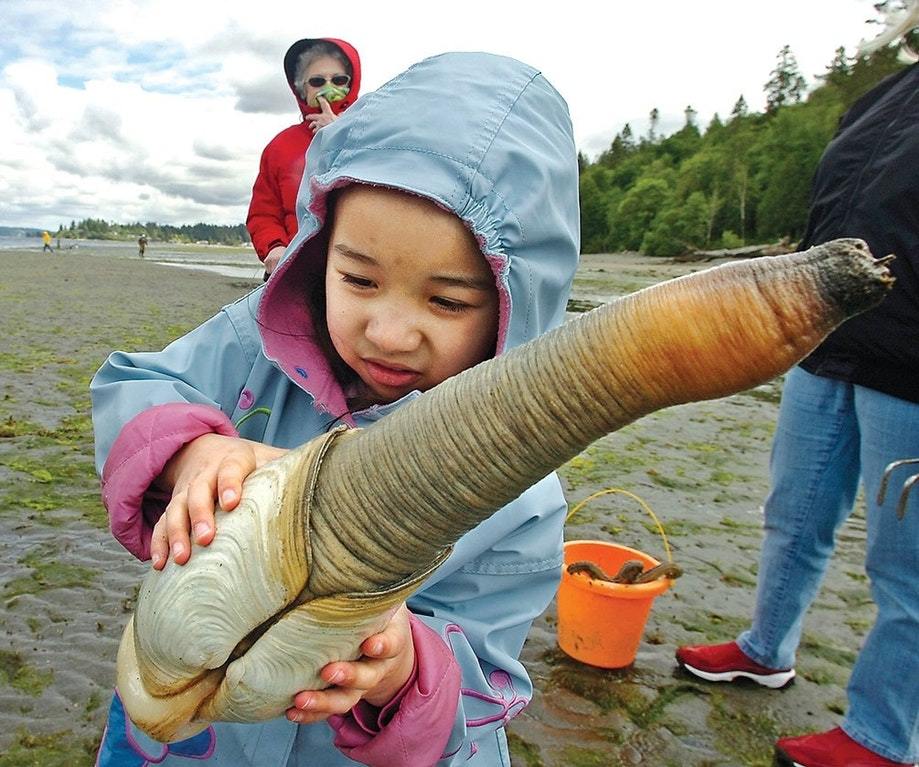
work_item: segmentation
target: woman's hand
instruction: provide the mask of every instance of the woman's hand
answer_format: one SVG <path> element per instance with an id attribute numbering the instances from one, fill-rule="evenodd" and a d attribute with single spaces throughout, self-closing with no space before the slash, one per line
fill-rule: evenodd
<path id="1" fill-rule="evenodd" d="M 338 661 L 327 664 L 320 672 L 320 677 L 332 686 L 324 690 L 299 692 L 294 699 L 294 706 L 287 710 L 287 718 L 295 723 L 305 724 L 327 719 L 330 715 L 347 713 L 362 699 L 375 706 L 382 707 L 392 699 L 407 682 L 414 668 L 415 656 L 407 607 L 403 603 L 383 631 L 368 638 L 361 645 L 362 657 L 352 662 Z"/>
<path id="2" fill-rule="evenodd" d="M 265 274 L 269 275 L 274 271 L 285 252 L 286 248 L 285 246 L 276 246 L 268 252 L 264 261 Z"/>
<path id="3" fill-rule="evenodd" d="M 215 434 L 205 434 L 187 444 L 172 457 L 165 467 L 157 482 L 160 487 L 172 490 L 171 500 L 153 530 L 151 542 L 151 556 L 154 569 L 163 569 L 171 552 L 175 562 L 181 565 L 187 562 L 191 553 L 189 532 L 193 532 L 195 543 L 208 546 L 215 534 L 214 511 L 217 497 L 224 511 L 230 511 L 238 505 L 241 496 L 242 482 L 255 470 L 288 451 L 248 440 Z"/>
<path id="4" fill-rule="evenodd" d="M 323 96 L 319 96 L 317 99 L 321 112 L 317 114 L 307 114 L 304 119 L 314 133 L 323 127 L 337 120 L 338 116 L 334 114 L 328 101 Z"/>

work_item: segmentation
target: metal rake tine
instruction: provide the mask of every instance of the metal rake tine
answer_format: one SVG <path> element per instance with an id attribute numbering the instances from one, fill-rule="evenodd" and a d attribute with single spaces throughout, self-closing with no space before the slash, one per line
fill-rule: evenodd
<path id="1" fill-rule="evenodd" d="M 903 487 L 896 510 L 897 519 L 902 520 L 905 516 L 907 503 L 909 494 L 913 486 L 919 482 L 919 473 L 918 473 L 908 478 L 904 483 Z"/>
<path id="2" fill-rule="evenodd" d="M 919 458 L 911 458 L 894 461 L 887 465 L 883 473 L 882 478 L 877 497 L 877 506 L 882 505 L 884 500 L 891 473 L 901 466 L 915 463 L 919 463 Z"/>

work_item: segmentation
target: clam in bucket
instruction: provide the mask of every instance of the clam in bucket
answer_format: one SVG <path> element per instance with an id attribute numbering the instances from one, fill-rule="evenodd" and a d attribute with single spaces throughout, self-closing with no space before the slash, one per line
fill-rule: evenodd
<path id="1" fill-rule="evenodd" d="M 647 583 L 633 584 L 614 583 L 568 572 L 568 566 L 575 562 L 591 562 L 607 573 L 616 573 L 627 560 L 640 560 L 646 570 L 661 564 L 658 560 L 643 552 L 626 546 L 597 540 L 572 540 L 564 543 L 564 564 L 561 582 L 557 596 L 557 642 L 564 653 L 578 661 L 601 668 L 623 668 L 634 662 L 654 599 L 671 587 L 671 578 L 661 578 Z M 641 499 L 625 491 L 611 488 L 590 496 L 572 509 L 569 518 L 588 501 L 601 495 L 617 492 L 636 499 L 654 519 L 663 538 L 669 561 L 670 557 L 669 543 L 657 518 Z"/>

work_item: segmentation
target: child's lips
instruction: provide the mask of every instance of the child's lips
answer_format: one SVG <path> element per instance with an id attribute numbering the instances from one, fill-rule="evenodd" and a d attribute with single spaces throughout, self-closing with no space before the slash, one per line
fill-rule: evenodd
<path id="1" fill-rule="evenodd" d="M 403 388 L 416 382 L 421 377 L 421 373 L 412 369 L 401 367 L 397 367 L 375 360 L 365 359 L 364 364 L 368 374 L 375 383 L 386 387 Z"/>

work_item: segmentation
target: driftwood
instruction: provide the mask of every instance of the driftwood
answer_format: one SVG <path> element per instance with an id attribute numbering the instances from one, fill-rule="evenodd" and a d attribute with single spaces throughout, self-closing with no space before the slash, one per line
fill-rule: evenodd
<path id="1" fill-rule="evenodd" d="M 789 238 L 784 238 L 778 242 L 768 244 L 752 245 L 736 248 L 729 248 L 713 250 L 694 250 L 673 258 L 673 262 L 681 262 L 710 261 L 723 258 L 751 258 L 763 256 L 771 256 L 782 255 L 795 252 L 797 243 L 791 242 Z"/>

